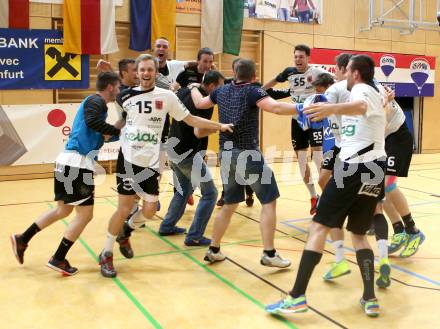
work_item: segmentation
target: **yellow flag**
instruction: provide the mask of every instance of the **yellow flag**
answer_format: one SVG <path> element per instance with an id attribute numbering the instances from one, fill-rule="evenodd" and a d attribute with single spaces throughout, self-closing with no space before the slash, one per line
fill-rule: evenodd
<path id="1" fill-rule="evenodd" d="M 176 18 L 176 2 L 173 0 L 152 0 L 152 48 L 154 48 L 154 43 L 156 39 L 160 37 L 168 38 L 171 50 L 174 50 L 175 40 Z"/>

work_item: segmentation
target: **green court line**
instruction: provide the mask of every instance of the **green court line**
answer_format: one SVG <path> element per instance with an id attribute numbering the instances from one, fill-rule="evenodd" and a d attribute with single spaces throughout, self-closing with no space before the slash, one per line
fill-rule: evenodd
<path id="1" fill-rule="evenodd" d="M 132 259 L 149 257 L 154 256 L 165 255 L 170 254 L 174 254 L 186 252 L 191 252 L 199 250 L 205 249 L 208 247 L 204 246 L 200 246 L 202 247 L 192 247 L 189 249 L 184 249 L 168 251 L 157 252 L 153 253 L 143 254 L 136 256 L 135 255 Z M 254 239 L 252 240 L 246 240 L 238 241 L 227 243 L 222 244 L 222 247 L 231 246 L 247 243 L 260 242 L 263 240 L 259 239 Z M 128 260 L 128 259 L 124 257 L 119 257 L 121 258 L 114 258 L 114 260 Z M 286 238 L 290 238 L 292 237 L 290 234 L 289 236 L 285 236 L 277 237 L 280 239 Z M 303 233 L 299 234 L 303 236 Z"/>
<path id="2" fill-rule="evenodd" d="M 157 237 L 177 251 L 180 251 L 183 256 L 184 256 L 224 283 L 238 293 L 244 297 L 249 300 L 263 310 L 265 309 L 265 305 L 244 291 L 222 276 L 189 254 L 187 250 L 183 250 L 179 247 L 166 238 L 160 235 L 156 232 L 147 226 L 146 227 L 147 231 L 148 231 L 153 235 Z M 280 321 L 288 327 L 294 329 L 299 329 L 295 326 L 285 318 L 281 316 L 272 316 Z M 117 204 L 107 198 L 105 198 L 109 203 L 116 207 L 117 207 Z"/>
<path id="3" fill-rule="evenodd" d="M 181 254 L 209 273 L 211 274 L 228 286 L 241 295 L 249 300 L 263 310 L 265 309 L 265 305 L 250 295 L 219 274 L 206 265 L 202 263 L 193 256 L 189 254 L 187 250 L 181 250 L 178 246 L 174 244 L 166 238 L 161 236 L 157 233 L 151 229 L 147 227 L 147 229 L 150 233 L 159 238 L 173 248 L 182 251 Z M 291 323 L 286 319 L 280 316 L 276 316 L 275 318 L 280 321 L 284 323 L 288 327 L 294 329 L 299 329 Z"/>
<path id="4" fill-rule="evenodd" d="M 172 254 L 181 253 L 187 251 L 189 252 L 208 248 L 206 246 L 202 246 L 200 247 L 191 247 L 191 249 L 184 249 L 168 251 L 157 252 L 153 253 L 143 254 L 136 256 L 135 255 L 132 259 L 149 257 L 154 256 Z M 222 246 L 227 246 L 240 244 L 245 243 L 255 242 L 262 241 L 259 239 L 256 239 L 252 240 L 247 240 L 239 241 L 228 243 L 223 244 Z M 119 257 L 121 258 L 113 258 L 116 260 L 128 260 L 128 259 L 124 257 Z"/>
<path id="5" fill-rule="evenodd" d="M 144 316 L 152 325 L 155 329 L 161 329 L 163 328 L 159 323 L 145 308 L 136 298 L 124 284 L 117 278 L 112 278 L 113 281 L 128 298 Z M 83 246 L 96 262 L 98 262 L 98 257 L 86 242 L 81 238 L 78 239 Z M 69 223 L 64 219 L 62 221 L 66 227 Z M 47 203 L 50 209 L 54 208 L 51 203 Z"/>

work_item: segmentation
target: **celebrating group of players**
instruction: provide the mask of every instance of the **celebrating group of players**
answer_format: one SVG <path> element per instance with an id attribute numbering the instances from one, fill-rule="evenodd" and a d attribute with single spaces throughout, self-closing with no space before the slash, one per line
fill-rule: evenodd
<path id="1" fill-rule="evenodd" d="M 280 195 L 274 174 L 259 150 L 259 110 L 292 117 L 291 132 L 292 144 L 297 156 L 299 168 L 311 199 L 310 215 L 314 215 L 294 286 L 286 298 L 265 308 L 269 313 L 292 313 L 308 311 L 305 292 L 315 266 L 320 262 L 327 235 L 331 236 L 337 258 L 323 278 L 329 281 L 351 272 L 344 254 L 344 222 L 351 233 L 364 288 L 360 303 L 368 316 L 378 316 L 379 307 L 374 290 L 374 255 L 366 236 L 367 230 L 374 231 L 378 245 L 379 275 L 375 284 L 381 288 L 389 287 L 391 267 L 387 255 L 402 249 L 400 257 L 409 257 L 415 254 L 425 238 L 422 232 L 416 227 L 405 197 L 397 186 L 397 177 L 406 177 L 411 160 L 413 141 L 405 122 L 405 116 L 390 90 L 383 88 L 374 78 L 375 62 L 368 56 L 343 53 L 336 57 L 336 75 L 309 64 L 310 47 L 298 44 L 294 49 L 294 67 L 289 67 L 264 85 L 256 82 L 256 66 L 252 60 L 238 59 L 233 62 L 233 78 L 227 79 L 213 68 L 214 55 L 208 47 L 200 49 L 195 62 L 168 60 L 169 43 L 164 37 L 156 40 L 153 55 L 140 55 L 136 60 L 124 59 L 119 62 L 119 75 L 113 72 L 109 63 L 100 61 L 95 94 L 84 99 L 79 108 L 66 147 L 56 159 L 54 184 L 56 207 L 41 215 L 23 232 L 11 236 L 13 251 L 20 264 L 24 262 L 24 253 L 34 235 L 51 224 L 68 216 L 75 208 L 75 216 L 69 224 L 56 251 L 46 265 L 65 275 L 74 275 L 79 271 L 66 260 L 67 253 L 93 216 L 94 194 L 93 176 L 96 166 L 96 156 L 103 143 L 119 139 L 121 144 L 116 169 L 118 208 L 110 218 L 103 248 L 98 258 L 103 277 L 115 277 L 117 273 L 113 263 L 113 252 L 115 241 L 124 257 L 132 258 L 134 254 L 130 241 L 132 232 L 154 216 L 159 206 L 159 184 L 166 157 L 173 172 L 174 193 L 159 229 L 160 236 L 185 234 L 187 229 L 177 226 L 196 187 L 201 193 L 192 224 L 184 240 L 185 246 L 209 246 L 204 259 L 211 263 L 224 260 L 225 256 L 220 249 L 221 240 L 239 203 L 253 199 L 254 192 L 261 205 L 262 265 L 283 268 L 290 266 L 290 261 L 281 257 L 273 245 L 276 222 L 276 200 Z M 214 220 L 212 238 L 204 237 L 205 230 L 217 202 L 218 192 L 204 157 L 207 147 L 207 136 L 220 131 L 219 158 L 223 189 L 219 210 Z M 323 121 L 331 127 L 335 141 L 334 147 L 323 155 Z M 312 160 L 320 174 L 321 197 L 316 190 L 308 162 L 310 146 Z M 115 101 L 120 118 L 115 124 L 107 124 L 107 104 Z M 388 244 L 388 226 L 384 210 L 391 221 L 394 233 Z M 219 123 L 211 120 L 214 105 L 218 105 Z M 274 85 L 288 81 L 290 87 L 284 90 L 273 89 Z M 291 97 L 292 102 L 279 102 L 274 99 Z"/>

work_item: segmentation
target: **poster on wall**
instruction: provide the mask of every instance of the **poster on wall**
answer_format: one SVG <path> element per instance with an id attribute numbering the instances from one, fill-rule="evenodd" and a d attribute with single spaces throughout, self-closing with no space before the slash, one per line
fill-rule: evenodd
<path id="1" fill-rule="evenodd" d="M 79 104 L 33 104 L 31 105 L 0 105 L 0 166 L 23 165 L 53 163 L 60 152 L 62 152 L 70 133 L 74 118 L 79 107 Z M 117 159 L 119 148 L 119 142 L 113 142 L 111 143 L 105 143 L 101 149 L 98 156 L 98 160 L 113 160 Z M 118 116 L 113 104 L 109 104 L 109 108 L 107 122 L 112 123 L 117 122 Z M 48 141 L 50 141 L 50 147 L 48 147 Z"/>
<path id="2" fill-rule="evenodd" d="M 425 56 L 390 53 L 351 51 L 330 49 L 314 48 L 311 52 L 310 63 L 321 65 L 330 72 L 334 72 L 334 60 L 337 55 L 343 52 L 348 53 L 365 54 L 370 56 L 374 59 L 376 67 L 375 70 L 375 77 L 378 81 L 394 90 L 397 97 L 418 97 L 423 96 L 430 97 L 434 96 L 435 68 L 435 57 Z"/>
<path id="3" fill-rule="evenodd" d="M 77 89 L 87 89 L 89 86 L 89 55 L 78 55 L 65 53 L 63 47 L 63 36 L 61 31 L 53 30 L 40 30 L 12 29 L 0 28 L 0 90 L 5 89 L 60 89 L 64 88 Z"/>
<path id="4" fill-rule="evenodd" d="M 249 18 L 266 19 L 281 20 L 279 21 L 306 23 L 315 23 L 322 24 L 323 0 L 243 0 L 244 4 L 244 17 Z M 176 13 L 192 13 L 201 14 L 201 0 L 176 0 Z"/>
<path id="5" fill-rule="evenodd" d="M 201 0 L 176 0 L 176 11 L 177 13 L 196 14 L 201 14 Z"/>
<path id="6" fill-rule="evenodd" d="M 261 19 L 270 19 L 282 21 L 304 23 L 313 23 L 322 24 L 323 0 L 244 0 L 245 12 L 245 17 Z"/>

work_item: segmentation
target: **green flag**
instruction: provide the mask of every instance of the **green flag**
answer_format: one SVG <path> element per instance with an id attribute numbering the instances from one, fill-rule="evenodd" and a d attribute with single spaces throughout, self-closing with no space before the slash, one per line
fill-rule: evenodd
<path id="1" fill-rule="evenodd" d="M 238 56 L 240 51 L 242 30 L 243 24 L 244 8 L 244 4 L 243 0 L 224 0 L 223 5 L 223 52 L 226 53 Z"/>

